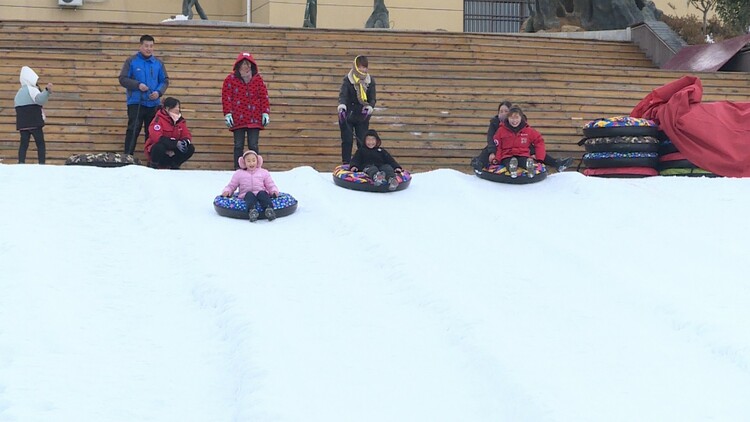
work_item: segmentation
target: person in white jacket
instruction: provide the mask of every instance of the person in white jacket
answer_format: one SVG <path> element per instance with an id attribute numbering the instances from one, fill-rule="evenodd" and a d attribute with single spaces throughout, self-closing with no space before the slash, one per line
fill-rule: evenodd
<path id="1" fill-rule="evenodd" d="M 53 84 L 48 82 L 44 91 L 40 91 L 37 85 L 39 77 L 29 66 L 23 66 L 20 73 L 20 79 L 21 87 L 18 91 L 15 97 L 14 102 L 16 113 L 16 127 L 20 134 L 20 144 L 18 154 L 18 163 L 25 163 L 26 154 L 29 144 L 32 135 L 36 144 L 39 164 L 45 164 L 46 158 L 46 149 L 43 130 L 45 122 L 45 117 L 43 107 L 52 92 Z"/>

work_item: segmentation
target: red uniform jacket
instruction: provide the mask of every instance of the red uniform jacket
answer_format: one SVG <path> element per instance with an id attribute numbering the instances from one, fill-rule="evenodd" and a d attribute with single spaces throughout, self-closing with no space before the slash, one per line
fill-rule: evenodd
<path id="1" fill-rule="evenodd" d="M 496 160 L 498 161 L 513 156 L 528 157 L 532 156 L 530 149 L 533 144 L 535 150 L 535 157 L 537 161 L 543 161 L 546 156 L 545 146 L 543 137 L 539 132 L 527 125 L 523 120 L 521 124 L 522 128 L 518 132 L 514 132 L 506 126 L 506 122 L 502 123 L 493 137 L 493 141 L 496 146 Z"/>
<path id="2" fill-rule="evenodd" d="M 145 144 L 145 153 L 148 160 L 151 160 L 150 152 L 154 145 L 163 137 L 173 140 L 176 148 L 176 141 L 185 139 L 192 140 L 192 136 L 187 126 L 186 120 L 180 117 L 176 123 L 162 107 L 157 112 L 149 127 L 149 136 Z"/>

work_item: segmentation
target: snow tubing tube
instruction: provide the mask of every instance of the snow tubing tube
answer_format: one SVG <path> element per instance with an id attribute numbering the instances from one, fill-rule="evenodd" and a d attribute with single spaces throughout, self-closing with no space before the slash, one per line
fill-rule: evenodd
<path id="1" fill-rule="evenodd" d="M 140 160 L 129 154 L 106 152 L 108 153 L 94 153 L 78 154 L 70 156 L 65 162 L 65 165 L 80 165 L 102 167 L 120 167 L 130 165 L 140 165 Z"/>
<path id="2" fill-rule="evenodd" d="M 583 132 L 586 138 L 608 137 L 621 136 L 643 136 L 656 137 L 658 133 L 658 127 L 655 122 L 647 119 L 624 116 L 598 119 L 591 121 L 584 125 Z"/>
<path id="3" fill-rule="evenodd" d="M 354 190 L 372 192 L 393 192 L 388 189 L 388 183 L 378 186 L 375 185 L 372 179 L 363 172 L 355 172 L 349 171 L 349 165 L 340 165 L 335 168 L 333 174 L 333 181 L 338 186 Z M 406 189 L 409 185 L 412 179 L 410 173 L 405 170 L 401 175 L 397 173 L 396 177 L 399 182 L 398 187 L 393 191 L 400 191 Z"/>
<path id="4" fill-rule="evenodd" d="M 680 152 L 675 152 L 660 156 L 659 161 L 660 161 L 659 166 L 660 169 L 678 168 L 699 168 L 691 162 Z"/>
<path id="5" fill-rule="evenodd" d="M 509 172 L 505 166 L 501 165 L 491 165 L 479 171 L 475 170 L 475 174 L 479 177 L 483 179 L 495 182 L 510 184 L 528 184 L 540 182 L 547 177 L 547 171 L 545 165 L 537 161 L 535 168 L 535 176 L 532 178 L 528 177 L 528 173 L 526 169 L 521 167 L 518 168 L 518 176 L 515 178 L 511 177 Z"/>
<path id="6" fill-rule="evenodd" d="M 612 137 L 590 138 L 585 140 L 584 144 L 586 152 L 622 152 L 626 153 L 631 152 L 657 152 L 659 148 L 659 142 L 656 138 L 648 136 L 614 136 Z"/>
<path id="7" fill-rule="evenodd" d="M 625 167 L 647 167 L 656 168 L 659 164 L 659 158 L 657 153 L 653 152 L 646 153 L 638 152 L 629 153 L 607 152 L 584 153 L 583 162 L 586 167 L 591 169 L 600 168 Z"/>
<path id="8" fill-rule="evenodd" d="M 230 197 L 217 196 L 213 202 L 215 211 L 220 215 L 225 217 L 243 219 L 248 219 L 248 209 L 244 199 L 239 199 L 236 194 Z M 286 193 L 279 193 L 278 198 L 272 198 L 272 203 L 277 217 L 282 217 L 290 215 L 296 211 L 298 202 L 294 197 Z M 256 208 L 259 212 L 259 219 L 265 219 L 265 215 L 261 210 L 260 204 L 256 204 Z"/>
<path id="9" fill-rule="evenodd" d="M 659 172 L 661 176 L 673 176 L 696 177 L 722 177 L 703 169 L 699 168 L 671 168 L 669 169 L 664 169 Z"/>
<path id="10" fill-rule="evenodd" d="M 609 178 L 641 178 L 654 176 L 658 176 L 659 172 L 655 169 L 651 167 L 619 167 L 615 168 L 606 168 L 586 169 L 582 172 L 586 176 Z"/>
<path id="11" fill-rule="evenodd" d="M 659 150 L 658 148 L 659 155 L 666 155 L 675 153 L 679 152 L 679 151 L 675 145 L 669 140 L 664 140 L 666 141 L 662 141 L 659 145 Z"/>

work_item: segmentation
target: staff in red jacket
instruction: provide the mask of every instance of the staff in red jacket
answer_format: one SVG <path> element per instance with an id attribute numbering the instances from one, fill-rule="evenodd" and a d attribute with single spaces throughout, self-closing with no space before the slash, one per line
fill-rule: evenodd
<path id="1" fill-rule="evenodd" d="M 520 107 L 513 106 L 509 111 L 505 121 L 500 126 L 493 137 L 493 141 L 496 146 L 495 160 L 507 167 L 511 177 L 517 177 L 517 169 L 520 162 L 526 169 L 530 178 L 535 176 L 535 162 L 531 155 L 531 147 L 534 147 L 536 159 L 543 162 L 546 156 L 544 140 L 541 134 L 527 124 L 525 116 Z"/>
<path id="2" fill-rule="evenodd" d="M 186 120 L 182 117 L 180 109 L 180 101 L 172 97 L 167 97 L 161 107 L 157 110 L 156 114 L 149 127 L 149 136 L 145 145 L 145 153 L 151 167 L 177 169 L 194 154 L 195 149 L 192 143 L 192 137 L 187 125 Z"/>
<path id="3" fill-rule="evenodd" d="M 259 131 L 267 126 L 270 121 L 270 105 L 267 88 L 258 70 L 257 64 L 251 54 L 244 52 L 238 55 L 233 68 L 233 72 L 225 78 L 222 89 L 222 105 L 226 125 L 233 134 L 234 140 L 234 162 L 235 170 L 238 169 L 238 160 L 242 155 L 246 138 L 249 149 L 259 153 L 258 145 Z"/>

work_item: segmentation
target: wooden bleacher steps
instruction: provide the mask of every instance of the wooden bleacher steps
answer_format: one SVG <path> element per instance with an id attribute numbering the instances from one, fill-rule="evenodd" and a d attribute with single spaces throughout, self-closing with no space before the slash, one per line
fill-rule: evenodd
<path id="1" fill-rule="evenodd" d="M 506 99 L 522 106 L 532 125 L 544 135 L 550 153 L 580 158 L 583 150 L 575 144 L 581 137 L 581 125 L 594 118 L 628 114 L 634 105 L 653 89 L 684 74 L 658 70 L 633 43 L 547 38 L 520 34 L 510 35 L 254 27 L 0 21 L 0 156 L 5 164 L 16 162 L 19 137 L 15 127 L 14 96 L 19 87 L 19 67 L 29 64 L 40 76 L 40 86 L 52 81 L 56 89 L 45 110 L 48 117 L 46 129 L 48 164 L 61 164 L 72 153 L 122 151 L 126 122 L 125 94 L 117 79 L 123 61 L 137 50 L 139 36 L 147 33 L 156 37 L 155 54 L 165 62 L 171 80 L 167 95 L 179 98 L 198 152 L 183 168 L 225 170 L 232 169 L 232 135 L 224 126 L 220 97 L 222 83 L 239 51 L 251 51 L 268 86 L 271 103 L 271 124 L 260 136 L 260 149 L 272 171 L 306 165 L 329 172 L 340 160 L 340 141 L 336 110 L 339 86 L 357 53 L 370 57 L 370 69 L 377 82 L 377 107 L 370 126 L 380 132 L 386 146 L 403 166 L 415 172 L 445 167 L 469 172 L 469 160 L 484 146 L 488 121 L 495 113 L 499 102 Z M 750 99 L 750 79 L 747 74 L 701 73 L 706 101 Z M 31 143 L 26 162 L 36 162 L 35 145 Z M 143 160 L 143 139 L 141 135 L 136 155 Z"/>

